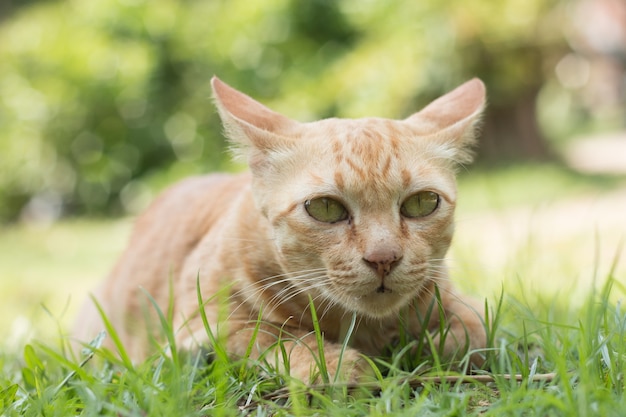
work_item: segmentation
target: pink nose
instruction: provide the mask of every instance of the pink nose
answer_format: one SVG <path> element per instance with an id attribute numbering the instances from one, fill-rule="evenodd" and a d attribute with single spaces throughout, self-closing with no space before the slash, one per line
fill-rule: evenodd
<path id="1" fill-rule="evenodd" d="M 398 264 L 402 257 L 401 253 L 392 249 L 386 248 L 380 248 L 364 254 L 363 260 L 367 265 L 376 271 L 381 280 L 391 273 L 392 269 Z"/>

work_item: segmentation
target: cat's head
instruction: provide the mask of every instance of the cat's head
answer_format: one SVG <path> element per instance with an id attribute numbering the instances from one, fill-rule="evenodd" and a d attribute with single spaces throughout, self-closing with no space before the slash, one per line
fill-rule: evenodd
<path id="1" fill-rule="evenodd" d="M 374 118 L 354 119 L 329 119 L 308 123 L 297 122 L 271 110 L 215 78 L 212 82 L 216 100 L 227 134 L 239 153 L 246 157 L 253 175 L 253 193 L 257 207 L 272 225 L 281 263 L 291 274 L 294 285 L 337 306 L 372 317 L 383 317 L 396 312 L 423 291 L 430 281 L 446 278 L 442 262 L 451 242 L 456 194 L 455 167 L 470 161 L 476 126 L 485 104 L 485 87 L 479 79 L 471 80 L 404 120 Z"/>

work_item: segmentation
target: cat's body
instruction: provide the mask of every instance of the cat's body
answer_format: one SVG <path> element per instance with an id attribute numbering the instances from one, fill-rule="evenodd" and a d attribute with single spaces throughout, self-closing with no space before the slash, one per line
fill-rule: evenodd
<path id="1" fill-rule="evenodd" d="M 439 328 L 439 314 L 436 310 L 427 324 L 420 321 L 433 302 L 437 285 L 450 330 L 443 349 L 445 355 L 485 346 L 485 332 L 479 305 L 457 295 L 449 282 L 443 260 L 451 241 L 456 190 L 454 175 L 455 164 L 469 161 L 468 147 L 473 139 L 474 125 L 484 105 L 484 87 L 479 80 L 470 81 L 404 121 L 371 118 L 354 120 L 331 119 L 310 123 L 298 123 L 277 114 L 214 78 L 213 85 L 217 103 L 229 137 L 249 162 L 251 174 L 213 175 L 188 179 L 166 191 L 138 220 L 128 248 L 109 277 L 95 294 L 132 357 L 139 360 L 151 351 L 148 333 L 159 333 L 145 323 L 144 312 L 152 310 L 144 291 L 150 294 L 166 312 L 172 295 L 177 346 L 194 350 L 210 342 L 198 311 L 198 286 L 205 304 L 204 309 L 213 331 L 226 338 L 229 354 L 237 358 L 246 354 L 260 314 L 262 321 L 250 356 L 257 357 L 275 346 L 280 336 L 290 357 L 290 374 L 307 381 L 315 372 L 313 353 L 316 345 L 309 303 L 313 299 L 325 341 L 325 355 L 330 373 L 354 380 L 365 371 L 359 354 L 377 355 L 398 336 L 400 323 L 413 338 L 424 338 L 424 333 Z M 76 335 L 86 341 L 102 327 L 96 309 L 88 302 L 81 315 Z M 343 359 L 341 371 L 337 370 L 341 343 L 354 312 L 358 324 Z"/>

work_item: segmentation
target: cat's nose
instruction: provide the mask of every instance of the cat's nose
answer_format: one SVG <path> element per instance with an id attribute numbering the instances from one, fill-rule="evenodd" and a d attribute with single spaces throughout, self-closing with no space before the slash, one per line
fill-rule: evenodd
<path id="1" fill-rule="evenodd" d="M 402 255 L 399 250 L 388 248 L 380 248 L 364 254 L 363 260 L 367 265 L 376 271 L 381 280 L 391 273 L 392 269 L 400 262 Z"/>

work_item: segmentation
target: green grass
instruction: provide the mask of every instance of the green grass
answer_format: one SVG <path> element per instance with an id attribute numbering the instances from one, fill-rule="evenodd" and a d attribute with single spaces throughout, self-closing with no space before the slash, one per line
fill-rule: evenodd
<path id="1" fill-rule="evenodd" d="M 459 184 L 460 189 L 459 202 L 462 210 L 471 212 L 500 209 L 521 205 L 540 205 L 583 194 L 598 194 L 626 186 L 626 178 L 621 176 L 602 175 L 598 174 L 592 175 L 582 174 L 555 164 L 520 164 L 501 167 L 496 170 L 470 167 L 460 175 Z"/>
<path id="2" fill-rule="evenodd" d="M 388 357 L 372 359 L 379 372 L 376 386 L 361 390 L 340 385 L 309 388 L 281 374 L 265 361 L 230 361 L 219 348 L 210 363 L 172 350 L 169 355 L 158 353 L 144 363 L 134 364 L 99 348 L 86 366 L 79 366 L 83 358 L 71 358 L 61 336 L 70 323 L 78 301 L 104 275 L 123 246 L 130 222 L 85 221 L 64 222 L 45 229 L 18 227 L 0 230 L 0 313 L 0 331 L 5 342 L 0 344 L 0 415 L 57 415 L 174 416 L 304 415 L 493 416 L 621 416 L 626 408 L 624 377 L 626 369 L 626 312 L 618 301 L 625 296 L 626 268 L 618 260 L 626 225 L 621 207 L 624 179 L 585 178 L 548 166 L 513 168 L 465 177 L 461 180 L 457 235 L 451 254 L 453 277 L 464 290 L 487 298 L 492 347 L 487 353 L 488 363 L 478 378 L 491 377 L 492 382 L 472 382 L 472 378 L 445 378 L 454 373 L 434 355 L 430 357 L 399 345 Z M 172 339 L 172 331 L 166 316 L 162 316 L 163 332 Z M 520 376 L 521 382 L 506 378 L 511 374 Z M 535 380 L 541 373 L 555 376 Z"/>
<path id="3" fill-rule="evenodd" d="M 128 220 L 117 221 L 73 220 L 46 226 L 26 225 L 0 226 L 0 338 L 9 342 L 33 330 L 41 337 L 47 338 L 56 334 L 56 320 L 66 327 L 70 323 L 78 305 L 97 281 L 101 280 L 112 265 L 116 256 L 120 253 L 125 244 L 130 224 Z M 53 319 L 44 314 L 42 306 L 51 311 Z"/>
<path id="4" fill-rule="evenodd" d="M 146 363 L 133 364 L 99 348 L 91 364 L 81 368 L 76 360 L 68 358 L 61 348 L 35 342 L 26 345 L 20 358 L 8 355 L 1 356 L 0 403 L 5 416 L 18 415 L 129 415 L 171 416 L 240 415 L 430 415 L 437 416 L 466 415 L 619 416 L 626 407 L 624 376 L 626 369 L 626 313 L 609 301 L 612 291 L 624 294 L 624 288 L 611 279 L 599 292 L 590 294 L 584 306 L 571 310 L 554 305 L 539 309 L 522 300 L 505 297 L 500 308 L 496 304 L 491 307 L 491 322 L 498 324 L 484 375 L 493 376 L 490 383 L 474 383 L 471 378 L 445 379 L 450 373 L 446 364 L 437 365 L 433 358 L 406 358 L 407 349 L 398 349 L 389 358 L 372 361 L 382 370 L 377 383 L 361 388 L 326 385 L 309 388 L 280 374 L 265 362 L 241 364 L 218 354 L 208 365 L 199 357 L 181 357 L 174 348 L 170 354 L 156 354 Z M 555 373 L 554 377 L 535 381 L 535 376 L 544 373 Z M 504 377 L 511 374 L 519 375 L 522 381 L 513 381 Z M 432 378 L 415 377 L 422 373 Z M 171 329 L 165 325 L 164 330 L 171 334 Z"/>

